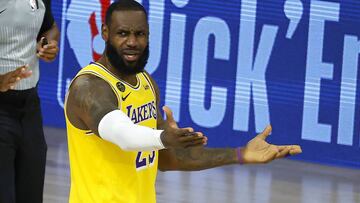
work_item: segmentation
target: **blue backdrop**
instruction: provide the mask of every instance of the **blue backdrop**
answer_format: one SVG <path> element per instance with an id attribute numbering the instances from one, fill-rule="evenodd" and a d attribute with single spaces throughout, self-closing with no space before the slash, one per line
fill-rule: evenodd
<path id="1" fill-rule="evenodd" d="M 279 144 L 301 144 L 304 153 L 295 159 L 355 167 L 360 167 L 360 78 L 359 64 L 360 42 L 360 2 L 356 0 L 301 0 L 258 1 L 254 0 L 150 0 L 141 2 L 149 12 L 150 36 L 150 57 L 147 69 L 157 81 L 162 94 L 160 103 L 170 106 L 181 126 L 192 126 L 197 130 L 202 131 L 209 137 L 209 147 L 241 146 L 262 130 L 270 122 L 273 127 L 273 132 L 268 141 Z M 42 102 L 45 125 L 64 127 L 63 103 L 66 90 L 70 81 L 79 69 L 99 57 L 103 50 L 104 44 L 99 33 L 105 12 L 111 0 L 52 0 L 52 9 L 61 33 L 60 51 L 58 60 L 50 64 L 41 63 L 41 77 L 39 89 Z"/>

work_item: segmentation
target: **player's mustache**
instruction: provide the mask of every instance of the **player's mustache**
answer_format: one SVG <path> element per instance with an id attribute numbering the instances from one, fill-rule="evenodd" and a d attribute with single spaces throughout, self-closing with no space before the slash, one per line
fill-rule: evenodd
<path id="1" fill-rule="evenodd" d="M 122 54 L 141 54 L 142 52 L 138 49 L 124 49 L 123 51 L 122 49 Z"/>

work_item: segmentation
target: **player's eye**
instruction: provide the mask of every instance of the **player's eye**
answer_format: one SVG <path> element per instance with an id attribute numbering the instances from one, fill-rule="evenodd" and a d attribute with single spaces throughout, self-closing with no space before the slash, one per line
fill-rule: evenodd
<path id="1" fill-rule="evenodd" d="M 135 34 L 138 36 L 145 36 L 146 34 L 146 33 L 142 31 L 139 31 Z"/>
<path id="2" fill-rule="evenodd" d="M 123 37 L 127 36 L 129 32 L 125 31 L 118 31 L 117 34 L 121 36 L 122 37 Z"/>

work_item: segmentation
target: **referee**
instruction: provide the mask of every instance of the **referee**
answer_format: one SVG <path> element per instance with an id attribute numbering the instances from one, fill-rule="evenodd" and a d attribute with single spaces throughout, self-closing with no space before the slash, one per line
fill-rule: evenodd
<path id="1" fill-rule="evenodd" d="M 0 0 L 0 120 L 0 203 L 37 203 L 42 202 L 45 168 L 47 146 L 45 141 L 43 131 L 39 97 L 37 91 L 37 86 L 39 78 L 39 59 L 49 62 L 54 60 L 58 52 L 58 45 L 59 32 L 51 12 L 50 0 Z"/>

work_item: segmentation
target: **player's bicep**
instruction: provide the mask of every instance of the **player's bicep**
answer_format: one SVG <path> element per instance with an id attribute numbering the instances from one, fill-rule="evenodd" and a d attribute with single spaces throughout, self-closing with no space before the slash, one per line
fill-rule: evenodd
<path id="1" fill-rule="evenodd" d="M 69 90 L 68 100 L 67 103 L 69 107 L 67 113 L 69 118 L 69 114 L 75 114 L 75 118 L 78 118 L 86 127 L 88 129 L 98 135 L 98 127 L 99 123 L 104 116 L 108 113 L 114 110 L 118 109 L 117 100 L 115 95 L 108 83 L 101 79 L 95 76 L 89 75 L 84 75 L 79 77 L 74 81 Z"/>

